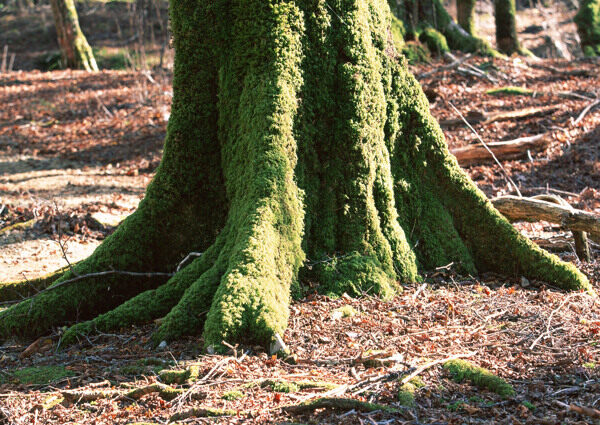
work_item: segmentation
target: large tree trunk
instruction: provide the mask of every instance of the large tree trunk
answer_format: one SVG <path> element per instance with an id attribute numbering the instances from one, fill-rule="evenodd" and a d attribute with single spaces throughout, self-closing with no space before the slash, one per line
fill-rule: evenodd
<path id="1" fill-rule="evenodd" d="M 430 113 L 426 97 L 395 51 L 389 35 L 391 19 L 386 0 L 305 0 L 301 1 L 229 0 L 171 0 L 171 21 L 175 45 L 174 97 L 162 162 L 139 207 L 90 257 L 60 278 L 52 289 L 0 313 L 0 336 L 37 335 L 56 325 L 75 320 L 92 319 L 69 328 L 63 340 L 70 341 L 79 334 L 107 330 L 164 317 L 155 335 L 156 341 L 204 331 L 204 344 L 219 345 L 223 340 L 267 343 L 287 326 L 289 295 L 302 292 L 301 279 L 319 282 L 322 293 L 359 295 L 365 293 L 390 297 L 405 283 L 419 281 L 421 272 L 453 262 L 465 273 L 489 271 L 541 280 L 569 289 L 591 289 L 587 280 L 573 265 L 561 262 L 520 235 L 474 185 L 447 150 L 443 134 Z M 170 278 L 114 275 L 69 281 L 73 276 L 106 270 L 174 272 L 182 258 L 192 251 L 204 253 Z"/>
<path id="2" fill-rule="evenodd" d="M 600 0 L 581 0 L 580 4 L 580 8 L 575 18 L 576 23 L 583 53 L 587 56 L 600 56 Z"/>
<path id="3" fill-rule="evenodd" d="M 516 11 L 515 0 L 494 0 L 494 7 L 496 34 L 496 46 L 499 51 L 508 55 L 511 55 L 515 53 L 523 53 L 523 51 L 518 40 L 516 26 Z"/>
<path id="4" fill-rule="evenodd" d="M 456 0 L 457 14 L 457 19 L 458 23 L 465 31 L 471 35 L 475 35 L 475 26 L 474 21 L 476 0 Z"/>
<path id="5" fill-rule="evenodd" d="M 54 18 L 58 41 L 61 53 L 63 64 L 66 68 L 83 69 L 90 71 L 98 71 L 98 69 L 92 50 L 80 28 L 77 14 L 73 0 L 50 0 Z"/>

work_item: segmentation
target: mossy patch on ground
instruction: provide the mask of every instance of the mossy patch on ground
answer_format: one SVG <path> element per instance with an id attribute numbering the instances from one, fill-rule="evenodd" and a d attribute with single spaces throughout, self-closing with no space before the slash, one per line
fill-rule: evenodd
<path id="1" fill-rule="evenodd" d="M 12 379 L 17 381 L 22 384 L 35 385 L 44 385 L 59 381 L 65 378 L 75 376 L 74 372 L 67 369 L 63 366 L 35 366 L 17 370 L 10 375 Z"/>
<path id="2" fill-rule="evenodd" d="M 231 391 L 226 392 L 220 397 L 223 399 L 229 401 L 234 401 L 240 399 L 244 397 L 244 395 L 241 391 L 237 390 L 233 390 Z"/>
<path id="3" fill-rule="evenodd" d="M 535 92 L 529 89 L 521 87 L 509 86 L 505 86 L 507 87 L 503 87 L 487 90 L 485 94 L 498 96 L 499 95 L 514 95 L 533 96 Z"/>
<path id="4" fill-rule="evenodd" d="M 504 398 L 515 396 L 514 388 L 503 379 L 493 374 L 486 369 L 476 366 L 469 362 L 461 359 L 447 361 L 443 367 L 450 372 L 452 379 L 459 383 L 468 380 L 476 386 L 480 388 L 484 388 L 494 392 Z"/>

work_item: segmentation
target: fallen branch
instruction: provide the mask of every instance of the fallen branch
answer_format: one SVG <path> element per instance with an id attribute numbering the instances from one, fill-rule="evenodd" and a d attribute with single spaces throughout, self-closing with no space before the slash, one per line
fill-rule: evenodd
<path id="1" fill-rule="evenodd" d="M 573 123 L 574 126 L 578 125 L 589 112 L 594 108 L 599 105 L 600 105 L 600 99 L 596 99 L 596 100 L 592 102 L 585 107 L 577 118 Z"/>
<path id="2" fill-rule="evenodd" d="M 568 411 L 572 411 L 582 415 L 594 418 L 600 418 L 600 411 L 594 408 L 579 406 L 572 404 L 568 405 L 559 401 L 555 400 L 554 403 L 561 407 L 565 408 Z"/>
<path id="3" fill-rule="evenodd" d="M 450 64 L 442 66 L 428 72 L 422 73 L 417 76 L 417 79 L 425 78 L 440 72 L 450 70 L 456 68 L 461 65 L 461 64 L 472 56 L 472 54 L 467 54 L 461 58 L 457 58 L 451 54 L 448 58 L 452 60 Z"/>
<path id="4" fill-rule="evenodd" d="M 466 116 L 470 123 L 475 124 L 488 124 L 493 122 L 524 118 L 548 114 L 554 112 L 560 107 L 552 104 L 551 106 L 526 108 L 514 111 L 502 111 L 494 113 L 486 113 L 475 111 L 470 111 Z M 443 120 L 439 122 L 441 126 L 454 126 L 463 123 L 463 119 L 451 119 L 449 120 Z"/>
<path id="5" fill-rule="evenodd" d="M 517 193 L 520 198 L 522 196 L 517 185 L 514 182 L 506 170 L 497 158 L 493 152 L 483 140 L 481 137 L 469 122 L 457 108 L 450 102 L 448 103 L 452 108 L 459 116 L 460 118 L 474 134 L 478 140 L 481 144 L 494 160 L 501 170 L 508 184 L 509 188 L 512 186 Z"/>
<path id="6" fill-rule="evenodd" d="M 379 404 L 370 403 L 354 399 L 340 398 L 321 398 L 314 400 L 297 405 L 288 406 L 281 408 L 284 412 L 292 414 L 298 414 L 322 408 L 325 408 L 341 410 L 353 410 L 367 413 L 375 411 L 380 411 L 388 413 L 401 413 L 402 410 Z"/>
<path id="7" fill-rule="evenodd" d="M 439 359 L 425 364 L 419 367 L 413 372 L 405 377 L 400 381 L 400 385 L 404 385 L 423 372 L 428 369 L 439 364 L 445 363 L 452 360 L 458 360 L 456 359 L 466 358 L 474 356 L 477 352 L 470 352 L 472 353 L 460 354 L 451 356 L 443 359 Z"/>
<path id="8" fill-rule="evenodd" d="M 549 146 L 551 139 L 548 133 L 544 133 L 533 136 L 525 137 L 507 141 L 495 142 L 487 143 L 487 145 L 497 158 L 502 159 L 516 159 L 527 155 L 527 151 L 541 151 Z M 457 159 L 461 166 L 465 166 L 494 161 L 488 152 L 482 145 L 470 145 L 468 146 L 451 149 L 450 151 Z"/>
<path id="9" fill-rule="evenodd" d="M 526 198 L 521 198 L 513 196 L 503 196 L 492 200 L 494 207 L 511 221 L 521 221 L 534 222 L 542 220 L 558 224 L 572 231 L 578 231 L 587 232 L 590 238 L 600 244 L 600 217 L 592 213 L 538 199 Z"/>

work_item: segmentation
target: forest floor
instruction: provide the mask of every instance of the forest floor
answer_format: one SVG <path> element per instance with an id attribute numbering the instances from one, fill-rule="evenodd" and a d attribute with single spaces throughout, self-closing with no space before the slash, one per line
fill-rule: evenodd
<path id="1" fill-rule="evenodd" d="M 226 356 L 203 353 L 201 338 L 189 338 L 154 349 L 148 341 L 155 324 L 97 336 L 61 351 L 57 345 L 60 330 L 35 342 L 12 341 L 0 346 L 0 424 L 179 422 L 184 423 L 357 423 L 459 424 L 464 423 L 555 424 L 591 423 L 600 419 L 600 303 L 586 294 L 564 292 L 540 282 L 495 275 L 457 276 L 450 267 L 428 272 L 425 284 L 407 285 L 403 293 L 387 302 L 368 297 L 331 299 L 314 294 L 293 303 L 288 329 L 282 337 L 294 356 L 284 359 L 271 356 L 258 347 L 234 347 Z M 138 203 L 159 162 L 172 93 L 169 74 L 111 71 L 94 74 L 68 71 L 34 72 L 0 74 L 0 213 L 0 281 L 35 277 L 87 256 Z M 457 121 L 451 103 L 467 118 L 484 141 L 493 142 L 546 133 L 551 140 L 547 148 L 502 164 L 524 195 L 556 193 L 577 208 L 600 214 L 600 108 L 592 108 L 578 121 L 582 112 L 600 96 L 597 61 L 536 61 L 469 58 L 459 67 L 444 69 L 441 61 L 413 68 L 431 101 L 433 114 L 440 120 L 451 148 L 479 143 L 471 130 Z M 456 382 L 442 364 L 451 357 L 461 357 L 486 368 L 515 387 L 515 396 L 505 398 L 470 381 Z M 496 164 L 490 163 L 466 168 L 477 184 L 490 197 L 515 193 Z M 592 244 L 592 262 L 579 263 L 569 242 L 558 255 L 582 268 L 600 294 L 600 251 Z M 570 242 L 570 234 L 548 223 L 518 224 L 523 233 L 541 239 L 559 236 Z M 165 386 L 169 376 L 160 370 L 188 368 L 198 374 L 197 379 Z M 479 119 L 501 111 L 522 111 L 528 108 L 543 108 L 534 115 L 491 122 Z M 398 400 L 401 380 L 414 373 L 414 401 Z M 506 86 L 526 87 L 532 92 L 494 95 L 487 91 Z M 377 403 L 373 405 L 335 401 L 330 407 L 309 402 L 323 397 Z M 302 409 L 289 407 L 309 403 Z"/>

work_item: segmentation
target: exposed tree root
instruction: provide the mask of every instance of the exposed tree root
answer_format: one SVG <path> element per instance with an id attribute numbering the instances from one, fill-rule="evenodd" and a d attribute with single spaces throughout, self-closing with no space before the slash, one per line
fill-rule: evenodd
<path id="1" fill-rule="evenodd" d="M 184 393 L 185 389 L 175 388 L 159 382 L 127 391 L 114 389 L 106 390 L 76 391 L 78 390 L 61 391 L 61 394 L 68 403 L 85 403 L 101 399 L 135 400 L 137 400 L 149 394 L 156 393 L 164 400 L 169 401 Z M 191 398 L 197 400 L 205 398 L 207 394 L 201 393 L 191 393 Z"/>
<path id="2" fill-rule="evenodd" d="M 0 283 L 0 303 L 15 302 L 25 298 L 28 298 L 45 289 L 69 270 L 69 266 L 66 266 L 48 274 L 37 278 L 10 282 Z"/>
<path id="3" fill-rule="evenodd" d="M 220 2 L 186 0 L 172 4 L 171 19 L 176 53 L 173 104 L 162 162 L 139 208 L 91 256 L 63 275 L 47 291 L 0 313 L 0 337 L 37 336 L 56 326 L 85 319 L 65 332 L 62 343 L 72 342 L 81 334 L 116 329 L 161 318 L 154 342 L 203 332 L 205 346 L 220 347 L 222 341 L 257 343 L 267 347 L 275 334 L 282 334 L 287 324 L 290 293 L 302 294 L 298 280 L 307 277 L 319 282 L 322 293 L 373 294 L 388 298 L 400 290 L 402 283 L 421 281 L 420 273 L 453 262 L 464 272 L 491 271 L 546 281 L 564 288 L 590 290 L 589 281 L 572 265 L 564 263 L 521 236 L 481 193 L 448 152 L 443 133 L 429 111 L 429 105 L 417 81 L 407 71 L 389 36 L 392 16 L 385 0 L 344 0 L 333 6 L 323 0 L 274 2 L 231 0 Z M 100 275 L 59 286 L 77 276 L 113 270 L 172 272 L 172 277 Z M 204 253 L 179 271 L 178 263 L 191 251 Z"/>

